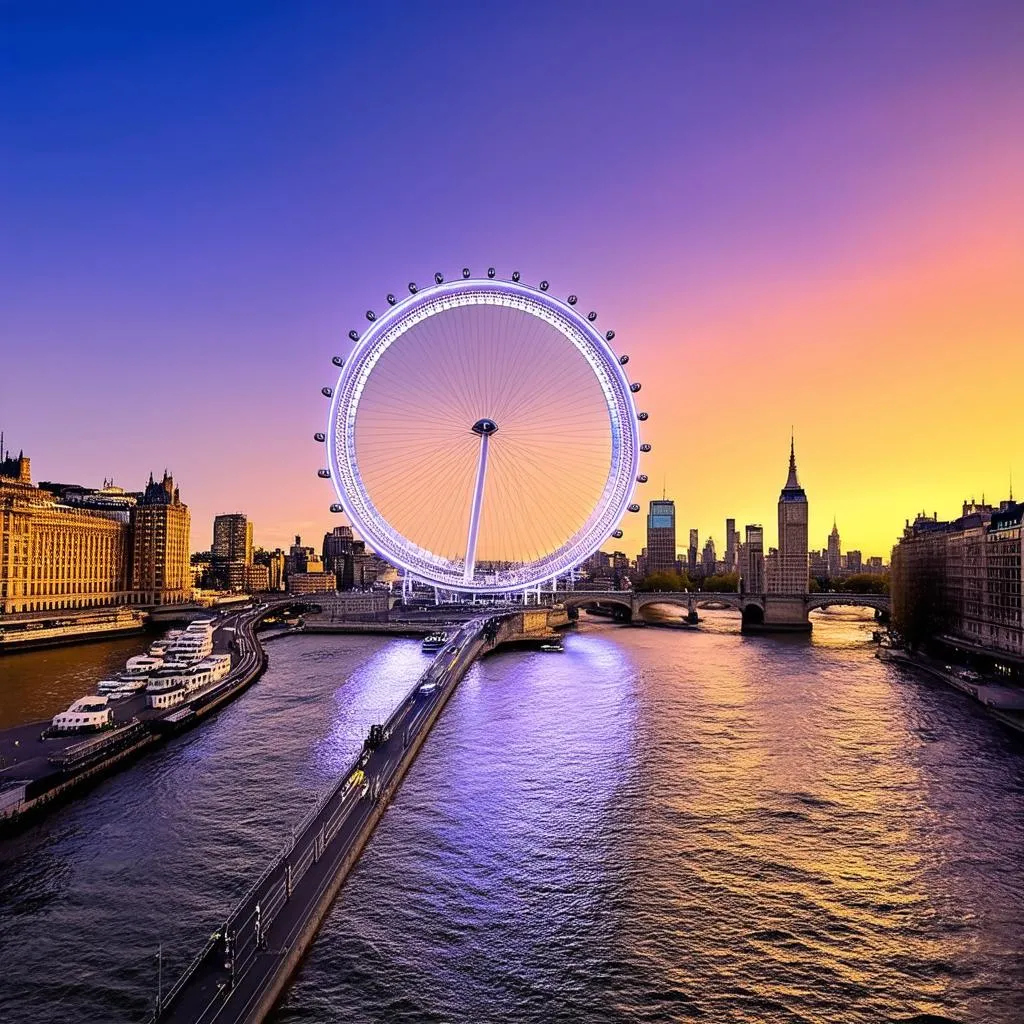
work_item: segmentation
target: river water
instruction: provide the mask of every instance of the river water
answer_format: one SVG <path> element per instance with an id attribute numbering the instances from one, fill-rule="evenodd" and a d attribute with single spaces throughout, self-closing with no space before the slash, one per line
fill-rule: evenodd
<path id="1" fill-rule="evenodd" d="M 273 1018 L 274 1022 L 808 1021 L 931 1020 L 1017 1022 L 1024 1018 L 1024 744 L 959 695 L 874 660 L 868 620 L 839 615 L 819 616 L 812 638 L 740 638 L 734 615 L 710 612 L 700 630 L 633 629 L 589 622 L 567 638 L 565 654 L 507 653 L 477 663 L 461 683 Z M 415 642 L 369 637 L 288 637 L 269 644 L 270 668 L 258 684 L 207 724 L 161 748 L 0 848 L 0 1021 L 139 1021 L 157 992 L 156 944 L 163 942 L 165 978 L 174 978 L 307 808 L 307 801 L 350 761 L 369 723 L 382 717 L 427 662 Z"/>

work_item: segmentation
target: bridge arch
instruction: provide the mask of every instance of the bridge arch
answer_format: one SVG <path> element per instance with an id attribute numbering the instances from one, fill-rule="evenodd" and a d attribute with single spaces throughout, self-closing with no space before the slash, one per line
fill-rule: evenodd
<path id="1" fill-rule="evenodd" d="M 765 621 L 765 610 L 763 604 L 755 601 L 749 601 L 741 607 L 742 625 L 745 628 L 757 626 L 763 626 Z"/>

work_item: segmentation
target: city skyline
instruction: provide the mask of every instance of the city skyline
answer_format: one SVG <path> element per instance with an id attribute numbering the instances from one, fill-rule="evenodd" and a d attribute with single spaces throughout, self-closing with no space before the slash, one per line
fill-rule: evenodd
<path id="1" fill-rule="evenodd" d="M 408 281 L 489 265 L 579 296 L 631 356 L 653 445 L 642 504 L 664 485 L 676 502 L 681 529 L 694 524 L 721 545 L 723 519 L 770 523 L 778 453 L 794 423 L 803 477 L 814 495 L 808 532 L 824 538 L 837 516 L 848 546 L 887 555 L 907 518 L 923 507 L 946 514 L 972 494 L 1004 494 L 1020 445 L 1011 432 L 970 429 L 954 411 L 1012 409 L 1024 371 L 1019 281 L 1024 275 L 1024 144 L 1019 133 L 1021 8 L 995 3 L 805 10 L 650 8 L 643 19 L 606 8 L 583 18 L 546 10 L 547 33 L 487 11 L 435 10 L 429 27 L 396 11 L 307 9 L 303 16 L 227 4 L 220 18 L 113 8 L 53 21 L 25 12 L 8 19 L 1 48 L 18 105 L 9 112 L 3 187 L 12 200 L 3 244 L 5 371 L 14 380 L 46 381 L 45 416 L 37 387 L 9 389 L 2 414 L 10 445 L 29 451 L 41 479 L 128 485 L 167 464 L 191 496 L 194 550 L 215 513 L 244 507 L 266 547 L 332 529 L 330 486 L 315 478 L 323 454 L 308 440 L 327 416 L 319 391 L 348 330 Z M 625 517 L 626 550 L 643 546 L 644 516 Z M 443 138 L 420 110 L 458 111 Z M 966 350 L 985 368 L 998 352 L 998 374 L 960 372 Z M 164 399 L 142 418 L 125 411 L 155 389 Z M 509 131 L 490 130 L 497 103 Z"/>

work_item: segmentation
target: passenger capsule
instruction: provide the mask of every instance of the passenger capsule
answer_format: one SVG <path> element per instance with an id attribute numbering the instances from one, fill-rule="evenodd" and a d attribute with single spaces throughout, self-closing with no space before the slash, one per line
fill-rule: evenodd
<path id="1" fill-rule="evenodd" d="M 632 503 L 628 506 L 628 510 L 632 513 L 638 513 L 640 510 L 640 505 L 636 503 Z"/>
<path id="2" fill-rule="evenodd" d="M 494 267 L 489 267 L 487 273 L 488 278 L 492 279 L 496 276 L 496 271 Z"/>
<path id="3" fill-rule="evenodd" d="M 334 503 L 330 505 L 330 511 L 333 513 L 342 513 L 344 510 L 343 506 L 339 503 Z"/>
<path id="4" fill-rule="evenodd" d="M 542 280 L 539 285 L 540 290 L 547 292 L 550 283 L 546 280 Z"/>
<path id="5" fill-rule="evenodd" d="M 634 393 L 638 393 L 641 389 L 641 385 L 639 382 L 635 382 L 630 385 L 630 390 Z"/>
<path id="6" fill-rule="evenodd" d="M 375 321 L 376 317 L 374 312 L 371 310 L 367 310 L 365 315 L 367 320 L 371 322 Z"/>
<path id="7" fill-rule="evenodd" d="M 357 331 L 353 329 L 349 331 L 348 336 L 351 341 L 355 342 L 359 342 L 359 335 Z"/>
<path id="8" fill-rule="evenodd" d="M 573 294 L 569 295 L 567 300 L 569 305 L 574 306 L 578 300 L 576 295 Z"/>
<path id="9" fill-rule="evenodd" d="M 467 267 L 462 268 L 462 275 L 464 279 L 468 279 L 471 275 L 471 270 Z"/>
<path id="10" fill-rule="evenodd" d="M 640 446 L 640 451 L 644 453 L 649 453 L 652 449 L 652 445 L 649 443 L 642 443 Z"/>
<path id="11" fill-rule="evenodd" d="M 619 361 L 620 365 L 625 365 L 629 362 L 629 358 L 628 354 L 624 354 L 619 357 Z"/>
<path id="12" fill-rule="evenodd" d="M 439 284 L 443 283 L 444 279 L 442 272 L 436 272 L 434 276 L 435 283 L 439 285 Z"/>
<path id="13" fill-rule="evenodd" d="M 415 282 L 409 282 L 408 289 L 411 294 L 415 294 L 418 290 L 417 286 Z"/>
<path id="14" fill-rule="evenodd" d="M 322 432 L 318 432 L 314 434 L 314 440 L 319 443 L 323 443 L 326 439 L 326 435 Z"/>
<path id="15" fill-rule="evenodd" d="M 386 298 L 389 305 L 393 306 L 397 303 L 397 299 L 394 294 L 389 293 Z"/>
<path id="16" fill-rule="evenodd" d="M 318 469 L 318 477 L 325 479 L 329 479 L 331 474 L 329 469 Z"/>
<path id="17" fill-rule="evenodd" d="M 321 389 L 321 392 L 324 397 L 331 398 L 333 394 L 333 391 L 331 387 L 326 386 Z"/>
<path id="18" fill-rule="evenodd" d="M 587 316 L 588 321 L 592 323 L 596 321 L 597 317 L 596 311 L 590 311 Z"/>
<path id="19" fill-rule="evenodd" d="M 612 532 L 611 536 L 616 539 L 621 539 L 623 536 L 623 532 L 621 529 L 617 529 Z"/>
<path id="20" fill-rule="evenodd" d="M 639 474 L 636 479 L 638 483 L 643 484 L 648 482 L 648 476 L 645 474 Z"/>
<path id="21" fill-rule="evenodd" d="M 520 280 L 520 272 L 514 271 L 512 274 L 512 281 L 518 283 Z"/>
<path id="22" fill-rule="evenodd" d="M 333 365 L 340 368 L 344 365 L 344 361 L 342 357 L 338 356 L 333 356 L 332 361 Z"/>
<path id="23" fill-rule="evenodd" d="M 646 412 L 641 412 L 637 414 L 638 420 L 642 422 L 647 421 L 650 415 Z"/>

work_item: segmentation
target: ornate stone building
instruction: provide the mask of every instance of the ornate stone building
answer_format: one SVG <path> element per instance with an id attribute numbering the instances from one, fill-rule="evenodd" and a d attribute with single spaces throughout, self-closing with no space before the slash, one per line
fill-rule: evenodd
<path id="1" fill-rule="evenodd" d="M 181 503 L 179 492 L 171 476 L 165 470 L 162 481 L 155 483 L 151 474 L 146 490 L 132 513 L 130 559 L 132 601 L 137 604 L 150 605 L 181 603 L 189 599 L 193 590 L 189 556 L 190 514 L 188 507 Z"/>
<path id="2" fill-rule="evenodd" d="M 23 456 L 0 459 L 0 615 L 167 603 L 188 600 L 192 589 L 188 552 L 189 513 L 166 474 L 163 484 L 151 484 L 143 495 L 124 495 L 116 507 L 85 507 L 65 501 L 60 485 L 32 485 L 30 460 Z"/>
<path id="3" fill-rule="evenodd" d="M 1024 666 L 1024 614 L 1022 610 L 1022 524 L 1024 505 L 1010 499 L 996 509 L 984 503 L 964 502 L 961 517 L 949 522 L 921 513 L 912 524 L 908 522 L 904 534 L 892 553 L 891 586 L 894 625 L 914 643 L 936 636 L 970 649 L 975 648 L 995 656 L 1008 656 L 1016 666 Z"/>

